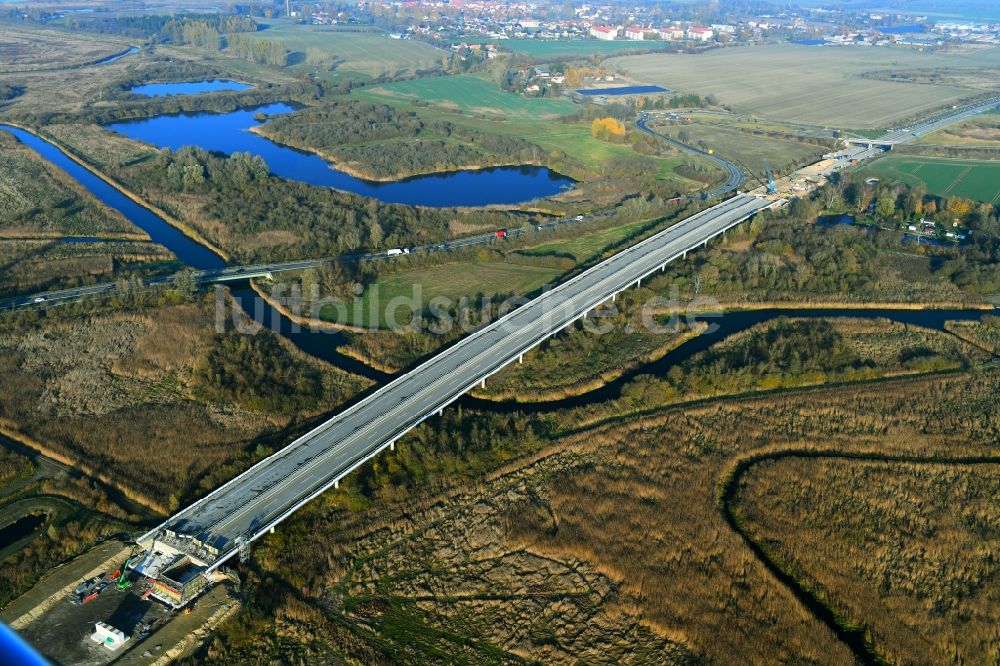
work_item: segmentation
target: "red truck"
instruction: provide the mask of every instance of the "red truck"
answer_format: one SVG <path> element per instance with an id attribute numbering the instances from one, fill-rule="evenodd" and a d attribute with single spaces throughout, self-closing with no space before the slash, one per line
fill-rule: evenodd
<path id="1" fill-rule="evenodd" d="M 495 231 L 495 237 L 500 238 L 505 238 L 509 235 L 508 234 L 507 230 L 503 229 Z"/>

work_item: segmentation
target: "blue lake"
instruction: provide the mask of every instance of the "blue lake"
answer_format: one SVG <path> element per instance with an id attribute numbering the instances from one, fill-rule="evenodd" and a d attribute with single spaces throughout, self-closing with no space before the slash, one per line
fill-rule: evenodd
<path id="1" fill-rule="evenodd" d="M 253 88 L 250 85 L 229 80 L 206 80 L 194 82 L 157 83 L 141 85 L 131 88 L 130 92 L 146 96 L 157 97 L 175 95 L 187 95 L 223 91 L 239 91 Z"/>
<path id="2" fill-rule="evenodd" d="M 575 91 L 581 95 L 590 96 L 612 96 L 642 94 L 667 93 L 669 89 L 654 85 L 644 85 L 640 86 L 629 86 L 604 88 L 582 89 Z"/>
<path id="3" fill-rule="evenodd" d="M 438 207 L 514 204 L 550 196 L 572 187 L 573 181 L 544 167 L 528 166 L 502 167 L 427 175 L 386 182 L 374 182 L 358 178 L 338 170 L 321 157 L 277 144 L 248 130 L 262 123 L 254 118 L 258 114 L 276 115 L 292 112 L 294 108 L 282 102 L 255 108 L 220 114 L 202 113 L 157 116 L 153 118 L 110 124 L 108 128 L 134 139 L 175 150 L 187 146 L 197 146 L 207 150 L 225 153 L 246 152 L 261 156 L 269 166 L 271 173 L 282 178 L 328 187 L 378 199 L 385 202 Z"/>

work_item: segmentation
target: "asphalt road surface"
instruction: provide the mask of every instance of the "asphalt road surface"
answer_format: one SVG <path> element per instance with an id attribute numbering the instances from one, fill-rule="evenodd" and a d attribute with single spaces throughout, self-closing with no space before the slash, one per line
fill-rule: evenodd
<path id="1" fill-rule="evenodd" d="M 655 118 L 647 114 L 641 114 L 635 125 L 641 130 L 689 152 L 696 154 L 713 162 L 725 170 L 728 178 L 725 182 L 702 192 L 701 197 L 705 199 L 718 197 L 737 190 L 746 178 L 739 166 L 729 161 L 708 152 L 681 142 L 650 128 L 647 123 Z"/>
<path id="2" fill-rule="evenodd" d="M 294 261 L 265 264 L 226 267 L 217 269 L 193 271 L 192 275 L 197 285 L 237 281 L 268 276 L 283 272 L 302 270 L 318 266 L 328 259 L 305 259 Z M 115 281 L 97 284 L 30 294 L 0 299 L 0 310 L 34 306 L 43 307 L 88 297 L 111 294 L 119 287 Z M 471 246 L 487 244 L 497 241 L 496 230 L 486 233 L 431 245 L 408 248 L 406 253 L 418 253 L 448 251 Z M 503 230 L 507 237 L 519 237 L 530 233 L 553 229 L 563 225 L 581 223 L 584 219 L 583 215 L 570 218 L 561 218 L 525 229 L 521 228 Z M 365 261 L 389 259 L 400 254 L 385 251 L 339 256 L 334 259 L 342 261 Z M 143 286 L 150 287 L 168 285 L 174 282 L 176 275 L 144 279 Z M 610 217 L 614 214 L 614 209 L 591 212 L 586 216 L 587 220 Z"/>
<path id="3" fill-rule="evenodd" d="M 891 145 L 908 142 L 916 138 L 946 126 L 972 117 L 998 107 L 1000 103 L 1000 97 L 995 97 L 982 102 L 960 108 L 911 125 L 905 128 L 896 129 L 871 142 L 876 144 Z M 858 143 L 865 143 L 865 139 L 858 139 Z"/>
<path id="4" fill-rule="evenodd" d="M 226 539 L 225 552 L 215 560 L 187 541 L 170 542 L 216 567 L 234 552 L 236 540 L 251 541 L 431 415 L 454 401 L 482 380 L 611 297 L 680 256 L 772 204 L 766 200 L 742 194 L 683 221 L 619 253 L 472 334 L 300 438 L 179 513 L 138 541 L 147 548 L 164 527 L 190 537 L 205 533 Z"/>

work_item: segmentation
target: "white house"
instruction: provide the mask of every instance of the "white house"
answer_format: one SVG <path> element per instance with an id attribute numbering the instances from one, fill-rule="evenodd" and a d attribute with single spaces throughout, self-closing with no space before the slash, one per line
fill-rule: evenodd
<path id="1" fill-rule="evenodd" d="M 617 27 L 609 26 L 594 26 L 590 28 L 590 34 L 593 38 L 606 41 L 612 41 L 617 38 L 619 30 Z"/>
<path id="2" fill-rule="evenodd" d="M 625 35 L 626 39 L 636 41 L 643 41 L 644 39 L 645 30 L 641 28 L 630 27 L 625 29 Z"/>
<path id="3" fill-rule="evenodd" d="M 710 28 L 706 27 L 690 27 L 687 32 L 688 39 L 699 41 L 708 41 L 712 39 L 714 35 L 714 31 Z"/>

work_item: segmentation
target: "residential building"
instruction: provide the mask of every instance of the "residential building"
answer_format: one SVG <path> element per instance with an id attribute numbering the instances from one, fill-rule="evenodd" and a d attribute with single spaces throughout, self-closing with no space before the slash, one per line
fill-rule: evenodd
<path id="1" fill-rule="evenodd" d="M 617 38 L 619 31 L 618 27 L 608 26 L 594 26 L 590 28 L 590 34 L 593 38 L 606 41 L 612 41 Z"/>
<path id="2" fill-rule="evenodd" d="M 663 27 L 658 32 L 661 39 L 668 40 L 682 40 L 685 36 L 685 32 L 683 28 L 674 26 L 669 27 Z"/>
<path id="3" fill-rule="evenodd" d="M 714 32 L 711 28 L 705 27 L 692 27 L 687 30 L 687 37 L 692 40 L 699 41 L 710 41 L 714 36 Z"/>

